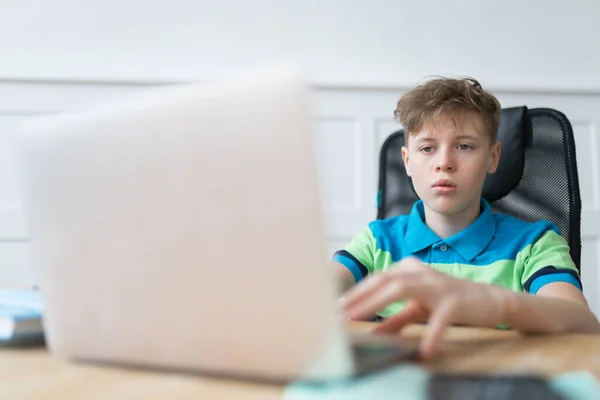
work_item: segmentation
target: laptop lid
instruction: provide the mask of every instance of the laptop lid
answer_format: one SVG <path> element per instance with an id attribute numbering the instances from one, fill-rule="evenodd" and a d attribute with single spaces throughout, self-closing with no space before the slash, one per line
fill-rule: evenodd
<path id="1" fill-rule="evenodd" d="M 49 347 L 57 354 L 74 359 L 267 378 L 333 378 L 347 376 L 355 372 L 348 341 L 336 312 L 337 291 L 327 260 L 316 167 L 313 157 L 311 94 L 300 75 L 284 69 L 216 85 L 185 85 L 146 91 L 139 96 L 79 113 L 46 118 L 24 128 L 20 134 L 22 196 L 29 224 L 34 261 L 40 269 L 40 284 L 46 308 L 45 324 Z"/>

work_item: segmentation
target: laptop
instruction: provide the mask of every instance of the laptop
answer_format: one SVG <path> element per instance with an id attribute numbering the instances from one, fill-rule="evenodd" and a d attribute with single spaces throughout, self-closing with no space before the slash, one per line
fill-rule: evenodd
<path id="1" fill-rule="evenodd" d="M 265 71 L 214 84 L 175 85 L 145 91 L 133 97 L 78 112 L 39 119 L 21 128 L 18 135 L 21 191 L 45 308 L 44 325 L 48 345 L 52 353 L 70 360 L 280 381 L 344 379 L 416 357 L 416 344 L 396 337 L 350 336 L 338 311 L 339 289 L 329 267 L 318 177 L 314 155 L 312 93 L 301 73 L 285 68 Z"/>

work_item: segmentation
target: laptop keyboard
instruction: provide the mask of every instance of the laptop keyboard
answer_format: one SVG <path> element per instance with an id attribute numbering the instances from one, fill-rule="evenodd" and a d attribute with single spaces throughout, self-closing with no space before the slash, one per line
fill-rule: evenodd
<path id="1" fill-rule="evenodd" d="M 398 340 L 383 339 L 375 337 L 367 337 L 363 336 L 359 338 L 351 338 L 361 340 L 352 340 L 352 347 L 355 364 L 359 371 L 366 371 L 387 366 L 404 361 L 414 359 L 418 354 L 417 347 L 409 343 Z"/>
<path id="2" fill-rule="evenodd" d="M 510 377 L 500 376 L 470 376 L 437 374 L 432 376 L 429 383 L 427 400 L 526 400 L 565 400 L 548 385 L 546 381 L 540 378 L 521 376 Z"/>
<path id="3" fill-rule="evenodd" d="M 544 379 L 531 376 L 470 375 L 435 373 L 430 378 L 427 390 L 429 400 L 567 400 L 551 388 Z M 418 355 L 417 344 L 393 338 L 380 337 L 367 334 L 351 335 L 353 353 L 356 365 L 359 371 L 367 371 L 415 359 Z"/>

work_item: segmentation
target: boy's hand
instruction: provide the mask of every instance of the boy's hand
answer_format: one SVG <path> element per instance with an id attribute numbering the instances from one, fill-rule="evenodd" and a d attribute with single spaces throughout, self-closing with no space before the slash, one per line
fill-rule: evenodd
<path id="1" fill-rule="evenodd" d="M 413 258 L 403 260 L 391 270 L 370 276 L 348 291 L 342 300 L 342 305 L 347 316 L 351 319 L 361 319 L 370 317 L 391 303 L 401 300 L 407 300 L 406 307 L 396 315 L 385 320 L 374 332 L 389 333 L 396 332 L 408 324 L 424 320 L 428 321 L 428 327 L 420 343 L 420 351 L 422 356 L 426 358 L 433 356 L 447 326 L 453 323 L 492 327 L 502 323 L 505 318 L 509 292 L 490 285 L 480 284 L 463 279 L 458 279 L 432 269 Z"/>

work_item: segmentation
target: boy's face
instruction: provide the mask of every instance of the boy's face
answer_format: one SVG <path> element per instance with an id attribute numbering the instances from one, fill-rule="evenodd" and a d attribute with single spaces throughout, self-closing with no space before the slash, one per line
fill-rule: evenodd
<path id="1" fill-rule="evenodd" d="M 486 175 L 496 171 L 500 154 L 500 142 L 491 143 L 491 138 L 483 130 L 478 115 L 466 114 L 462 117 L 456 117 L 454 124 L 451 118 L 444 117 L 431 127 L 425 126 L 409 137 L 407 145 L 401 149 L 407 173 L 411 177 L 418 196 L 423 200 L 425 207 L 439 214 L 451 215 L 477 207 L 478 210 L 483 185 Z"/>

